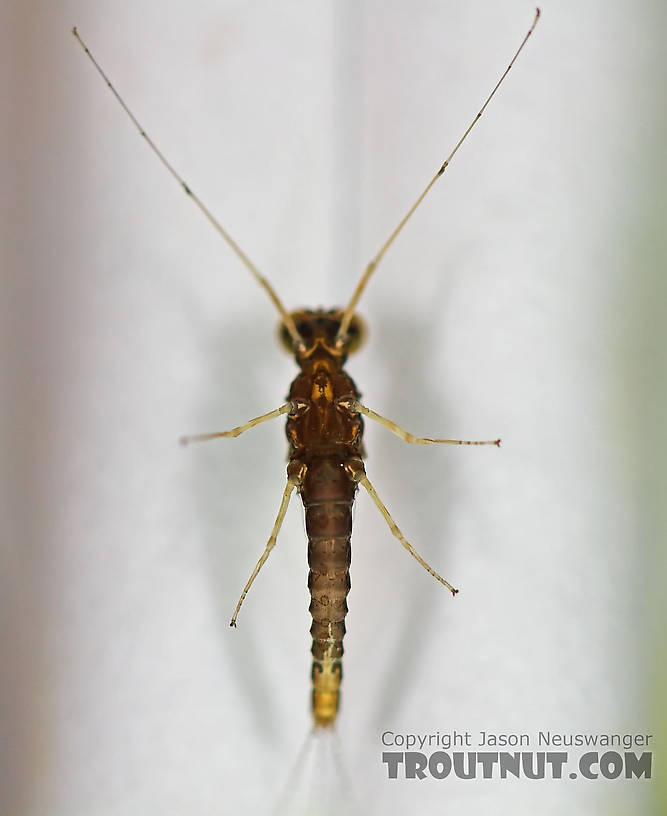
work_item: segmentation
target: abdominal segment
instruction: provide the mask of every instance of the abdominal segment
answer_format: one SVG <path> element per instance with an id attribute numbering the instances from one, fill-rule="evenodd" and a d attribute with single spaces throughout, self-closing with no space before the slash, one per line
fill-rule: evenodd
<path id="1" fill-rule="evenodd" d="M 347 612 L 346 598 L 350 588 L 349 570 L 351 558 L 350 540 L 352 520 L 351 512 L 356 486 L 349 478 L 339 462 L 320 461 L 310 463 L 302 491 L 302 496 L 306 513 L 306 527 L 308 538 L 308 560 L 310 569 L 308 581 L 311 598 L 310 610 L 313 620 L 311 628 L 313 661 L 312 670 L 313 689 L 312 696 L 313 718 L 317 726 L 329 726 L 334 722 L 338 708 L 342 669 L 343 639 L 345 632 L 344 620 Z"/>

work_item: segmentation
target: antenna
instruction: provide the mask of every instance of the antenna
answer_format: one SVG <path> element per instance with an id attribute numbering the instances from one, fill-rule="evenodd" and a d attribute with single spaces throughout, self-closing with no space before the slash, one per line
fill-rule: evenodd
<path id="1" fill-rule="evenodd" d="M 443 173 L 481 116 L 512 67 L 536 26 L 541 13 L 537 7 L 534 21 L 507 67 L 475 117 L 431 180 L 401 220 L 366 268 L 343 315 L 336 339 L 336 346 L 341 347 L 345 344 L 350 324 L 357 304 L 372 274 L 395 239 L 436 182 Z"/>
<path id="2" fill-rule="evenodd" d="M 143 128 L 110 81 L 74 27 L 71 32 L 86 54 L 142 137 L 167 170 L 178 183 L 225 241 L 268 295 L 281 316 L 283 322 L 293 341 L 296 348 L 302 350 L 306 348 L 304 342 L 298 331 L 291 315 L 287 312 L 274 289 L 232 237 L 223 227 L 180 175 L 176 171 Z"/>

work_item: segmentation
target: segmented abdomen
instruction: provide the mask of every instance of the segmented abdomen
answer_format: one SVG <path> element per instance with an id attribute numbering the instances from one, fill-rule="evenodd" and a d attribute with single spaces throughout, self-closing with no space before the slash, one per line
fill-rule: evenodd
<path id="1" fill-rule="evenodd" d="M 339 690 L 342 674 L 343 637 L 345 633 L 344 621 L 347 611 L 346 597 L 350 588 L 349 568 L 351 560 L 350 540 L 352 525 L 352 508 L 356 487 L 344 470 L 342 461 L 323 459 L 309 462 L 301 492 L 305 513 L 308 541 L 308 561 L 310 569 L 308 583 L 311 596 L 310 610 L 313 620 L 311 628 L 313 661 L 312 670 L 312 707 L 315 724 L 321 726 L 331 725 L 336 717 L 339 701 Z"/>

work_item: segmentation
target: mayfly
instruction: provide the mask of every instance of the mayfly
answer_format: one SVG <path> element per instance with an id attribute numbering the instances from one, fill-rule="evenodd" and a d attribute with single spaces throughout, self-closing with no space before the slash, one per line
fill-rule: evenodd
<path id="1" fill-rule="evenodd" d="M 326 727 L 334 724 L 339 706 L 343 647 L 351 555 L 352 506 L 359 485 L 363 486 L 404 548 L 438 581 L 454 595 L 459 591 L 441 576 L 415 551 L 391 516 L 366 475 L 362 448 L 363 414 L 411 444 L 500 445 L 500 439 L 477 441 L 418 437 L 362 404 L 355 384 L 343 368 L 347 358 L 361 343 L 363 327 L 354 310 L 377 266 L 402 229 L 445 170 L 485 110 L 533 32 L 541 12 L 537 9 L 532 25 L 484 104 L 435 174 L 366 267 L 345 309 L 287 311 L 270 283 L 167 160 L 131 112 L 88 49 L 75 28 L 71 31 L 147 144 L 268 295 L 281 317 L 280 330 L 282 344 L 292 353 L 301 372 L 291 384 L 287 401 L 283 405 L 230 430 L 183 437 L 181 443 L 236 437 L 259 424 L 283 415 L 287 417 L 286 431 L 289 444 L 287 482 L 269 539 L 237 602 L 230 625 L 234 627 L 244 599 L 275 544 L 293 491 L 300 493 L 305 510 L 308 551 L 312 649 L 312 714 L 316 726 Z"/>

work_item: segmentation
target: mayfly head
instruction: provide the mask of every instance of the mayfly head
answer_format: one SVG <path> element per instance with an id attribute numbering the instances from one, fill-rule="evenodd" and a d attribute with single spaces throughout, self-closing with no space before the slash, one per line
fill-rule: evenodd
<path id="1" fill-rule="evenodd" d="M 361 348 L 367 336 L 366 326 L 359 316 L 354 313 L 348 327 L 345 342 L 341 345 L 337 340 L 344 311 L 340 309 L 326 310 L 308 310 L 304 309 L 290 313 L 290 315 L 303 342 L 303 348 L 296 348 L 291 335 L 284 322 L 279 323 L 278 333 L 281 346 L 287 351 L 295 355 L 297 360 L 309 358 L 319 350 L 344 359 Z"/>

